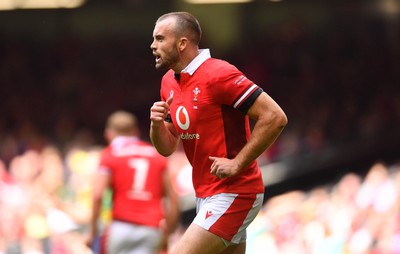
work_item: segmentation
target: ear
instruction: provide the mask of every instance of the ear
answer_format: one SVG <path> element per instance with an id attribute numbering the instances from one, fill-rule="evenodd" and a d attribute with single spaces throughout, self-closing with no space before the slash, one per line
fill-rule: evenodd
<path id="1" fill-rule="evenodd" d="M 187 47 L 188 43 L 188 39 L 186 37 L 182 37 L 179 39 L 178 46 L 178 50 L 181 51 L 182 51 Z"/>
<path id="2" fill-rule="evenodd" d="M 110 143 L 114 137 L 114 136 L 111 130 L 107 129 L 104 131 L 104 137 L 106 141 L 106 142 Z"/>
<path id="3" fill-rule="evenodd" d="M 138 128 L 133 131 L 133 136 L 140 137 L 141 133 L 139 129 Z"/>

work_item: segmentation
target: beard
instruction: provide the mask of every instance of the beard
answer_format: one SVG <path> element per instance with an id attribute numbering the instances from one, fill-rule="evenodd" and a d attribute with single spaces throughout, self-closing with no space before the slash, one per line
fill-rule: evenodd
<path id="1" fill-rule="evenodd" d="M 167 53 L 163 56 L 160 58 L 159 62 L 156 62 L 156 66 L 155 64 L 156 69 L 163 69 L 167 70 L 169 69 L 173 69 L 173 66 L 177 64 L 179 61 L 179 54 L 178 50 L 174 47 L 171 51 Z"/>

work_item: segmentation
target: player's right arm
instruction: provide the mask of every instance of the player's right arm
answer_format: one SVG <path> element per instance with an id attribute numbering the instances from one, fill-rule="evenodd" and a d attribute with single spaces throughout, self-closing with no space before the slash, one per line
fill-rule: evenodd
<path id="1" fill-rule="evenodd" d="M 165 202 L 163 202 L 165 214 L 165 218 L 160 226 L 162 234 L 162 239 L 160 245 L 160 250 L 165 252 L 168 248 L 169 239 L 178 226 L 180 221 L 181 214 L 180 209 L 180 202 L 178 194 L 175 190 L 172 183 L 172 178 L 171 173 L 169 169 L 164 172 L 163 179 L 163 190 Z"/>
<path id="2" fill-rule="evenodd" d="M 164 156 L 168 156 L 172 154 L 177 149 L 179 142 L 179 137 L 173 124 L 165 121 L 168 115 L 169 110 L 169 106 L 171 105 L 173 98 L 169 97 L 166 102 L 162 101 L 155 102 L 151 108 L 150 113 L 151 126 L 150 127 L 150 137 L 153 144 L 159 153 Z"/>

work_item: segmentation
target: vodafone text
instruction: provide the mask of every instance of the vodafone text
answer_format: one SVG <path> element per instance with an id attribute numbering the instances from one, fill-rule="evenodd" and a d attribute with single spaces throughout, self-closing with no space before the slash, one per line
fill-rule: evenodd
<path id="1" fill-rule="evenodd" d="M 200 134 L 196 133 L 190 134 L 192 133 L 189 133 L 185 132 L 187 133 L 182 133 L 181 132 L 180 137 L 182 140 L 191 139 L 200 139 Z"/>

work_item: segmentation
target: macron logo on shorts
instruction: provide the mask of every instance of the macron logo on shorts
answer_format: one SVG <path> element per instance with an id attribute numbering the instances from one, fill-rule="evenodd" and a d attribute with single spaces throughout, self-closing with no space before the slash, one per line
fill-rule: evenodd
<path id="1" fill-rule="evenodd" d="M 207 210 L 206 214 L 205 219 L 207 219 L 214 214 L 213 213 L 211 210 Z"/>

